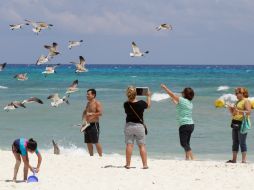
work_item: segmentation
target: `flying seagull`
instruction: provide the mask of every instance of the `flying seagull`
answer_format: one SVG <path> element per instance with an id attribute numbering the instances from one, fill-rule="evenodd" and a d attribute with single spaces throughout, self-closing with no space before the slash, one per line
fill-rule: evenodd
<path id="1" fill-rule="evenodd" d="M 66 92 L 66 94 L 69 94 L 77 91 L 80 89 L 77 88 L 78 84 L 78 80 L 77 80 L 73 81 L 73 82 L 68 88 Z"/>
<path id="2" fill-rule="evenodd" d="M 49 50 L 49 56 L 53 57 L 59 54 L 60 54 L 57 50 L 58 44 L 55 42 L 53 42 L 52 45 L 44 45 L 45 48 Z"/>
<path id="3" fill-rule="evenodd" d="M 44 74 L 46 76 L 47 75 L 56 73 L 55 68 L 61 64 L 58 64 L 54 66 L 48 66 L 44 69 L 46 70 L 41 73 Z"/>
<path id="4" fill-rule="evenodd" d="M 15 30 L 20 29 L 25 25 L 30 25 L 27 23 L 23 24 L 11 24 L 9 25 L 11 30 Z"/>
<path id="5" fill-rule="evenodd" d="M 164 23 L 165 24 L 162 24 L 156 27 L 157 32 L 158 31 L 163 30 L 172 30 L 173 29 L 172 25 Z"/>
<path id="6" fill-rule="evenodd" d="M 32 103 L 37 102 L 35 103 L 43 104 L 42 100 L 38 99 L 40 98 L 35 97 L 31 97 L 31 98 L 26 99 L 21 102 L 19 101 L 14 101 L 10 103 L 4 107 L 4 110 L 7 111 L 13 110 L 19 107 L 21 107 L 25 108 L 27 107 L 23 104 L 28 103 Z"/>
<path id="7" fill-rule="evenodd" d="M 32 30 L 34 32 L 38 35 L 41 31 L 41 30 L 46 29 L 50 29 L 51 26 L 52 28 L 53 24 L 49 24 L 45 22 L 36 22 L 31 20 L 25 19 L 25 21 L 33 27 Z"/>
<path id="8" fill-rule="evenodd" d="M 43 104 L 43 101 L 40 99 L 36 97 L 31 97 L 25 100 L 23 100 L 22 104 L 29 103 L 36 103 L 34 102 L 41 104 Z"/>
<path id="9" fill-rule="evenodd" d="M 40 65 L 45 63 L 49 61 L 49 55 L 46 56 L 42 55 L 41 55 L 36 62 L 36 65 Z"/>
<path id="10" fill-rule="evenodd" d="M 14 101 L 8 104 L 4 107 L 4 110 L 7 111 L 13 110 L 19 107 L 27 108 L 25 106 L 25 105 L 18 101 Z"/>
<path id="11" fill-rule="evenodd" d="M 69 104 L 68 97 L 70 96 L 65 97 L 67 96 L 65 96 L 62 98 L 59 97 L 58 93 L 54 93 L 56 94 L 53 94 L 47 97 L 49 98 L 46 99 L 51 99 L 52 100 L 51 105 L 51 106 L 56 107 L 57 107 L 61 104 L 65 102 L 65 103 Z"/>
<path id="12" fill-rule="evenodd" d="M 6 62 L 1 64 L 0 65 L 0 71 L 4 71 L 3 70 L 6 66 L 7 63 Z"/>
<path id="13" fill-rule="evenodd" d="M 150 51 L 145 51 L 144 53 L 140 51 L 140 50 L 134 41 L 133 43 L 132 41 L 132 46 L 133 52 L 130 53 L 130 56 L 133 57 L 140 57 L 145 55 L 143 54 L 148 54 L 149 52 Z"/>
<path id="14" fill-rule="evenodd" d="M 78 41 L 69 41 L 69 43 L 68 48 L 71 49 L 73 49 L 71 48 L 77 46 L 82 45 L 80 44 L 84 41 L 82 40 Z"/>
<path id="15" fill-rule="evenodd" d="M 36 22 L 41 29 L 51 29 L 49 28 L 53 26 L 53 24 L 49 24 L 45 22 Z"/>
<path id="16" fill-rule="evenodd" d="M 81 56 L 79 56 L 79 63 L 75 62 L 69 62 L 75 64 L 76 68 L 75 74 L 76 73 L 87 72 L 88 71 L 85 67 L 85 59 Z"/>
<path id="17" fill-rule="evenodd" d="M 27 73 L 21 73 L 14 76 L 14 78 L 16 78 L 18 80 L 23 81 L 28 80 Z"/>

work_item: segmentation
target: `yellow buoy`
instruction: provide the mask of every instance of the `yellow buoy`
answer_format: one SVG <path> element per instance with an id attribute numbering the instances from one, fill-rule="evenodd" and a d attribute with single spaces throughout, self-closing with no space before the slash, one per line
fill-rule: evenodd
<path id="1" fill-rule="evenodd" d="M 220 108 L 225 107 L 225 103 L 224 100 L 220 99 L 216 99 L 218 100 L 215 100 L 214 104 L 216 108 Z"/>

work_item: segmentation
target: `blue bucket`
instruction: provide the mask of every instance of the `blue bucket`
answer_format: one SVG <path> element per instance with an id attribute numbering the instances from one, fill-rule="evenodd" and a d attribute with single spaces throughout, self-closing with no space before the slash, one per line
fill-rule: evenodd
<path id="1" fill-rule="evenodd" d="M 27 181 L 28 183 L 33 182 L 38 182 L 39 181 L 38 178 L 34 175 L 32 175 L 28 177 Z"/>

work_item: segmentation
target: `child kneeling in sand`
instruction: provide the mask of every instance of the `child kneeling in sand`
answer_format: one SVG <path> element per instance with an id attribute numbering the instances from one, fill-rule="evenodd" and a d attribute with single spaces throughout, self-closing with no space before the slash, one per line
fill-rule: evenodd
<path id="1" fill-rule="evenodd" d="M 24 178 L 25 182 L 27 180 L 28 170 L 29 169 L 33 172 L 34 170 L 37 174 L 39 171 L 42 159 L 41 155 L 38 150 L 37 147 L 37 142 L 31 138 L 31 139 L 28 140 L 24 138 L 20 138 L 15 140 L 12 145 L 12 151 L 16 160 L 16 163 L 14 168 L 14 172 L 13 181 L 16 182 L 17 175 L 21 161 L 21 157 L 24 163 Z M 37 167 L 35 168 L 32 167 L 29 163 L 28 151 L 29 153 L 33 153 L 35 152 L 38 158 L 38 160 Z"/>

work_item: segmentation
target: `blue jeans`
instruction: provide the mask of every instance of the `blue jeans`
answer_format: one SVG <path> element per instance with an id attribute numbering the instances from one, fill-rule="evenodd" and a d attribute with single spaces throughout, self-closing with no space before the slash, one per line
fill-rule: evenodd
<path id="1" fill-rule="evenodd" d="M 232 141 L 233 139 L 232 151 L 238 152 L 239 148 L 239 146 L 240 144 L 241 152 L 246 152 L 247 150 L 247 146 L 246 141 L 247 137 L 247 133 L 245 134 L 241 134 L 239 129 L 232 129 Z"/>

